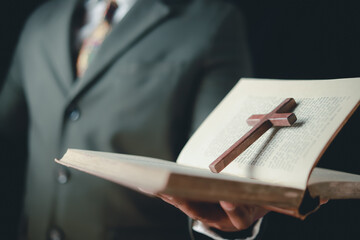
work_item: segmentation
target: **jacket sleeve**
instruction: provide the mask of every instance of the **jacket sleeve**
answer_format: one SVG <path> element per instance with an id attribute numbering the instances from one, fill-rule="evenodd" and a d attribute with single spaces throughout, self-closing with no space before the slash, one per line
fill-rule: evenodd
<path id="1" fill-rule="evenodd" d="M 252 77 L 252 71 L 250 54 L 247 42 L 245 25 L 241 12 L 229 6 L 228 11 L 220 22 L 217 28 L 216 28 L 212 39 L 209 39 L 209 48 L 203 59 L 202 65 L 203 67 L 203 73 L 202 78 L 195 102 L 193 114 L 192 125 L 191 132 L 195 131 L 196 129 L 206 117 L 225 96 L 238 81 L 242 77 Z"/>

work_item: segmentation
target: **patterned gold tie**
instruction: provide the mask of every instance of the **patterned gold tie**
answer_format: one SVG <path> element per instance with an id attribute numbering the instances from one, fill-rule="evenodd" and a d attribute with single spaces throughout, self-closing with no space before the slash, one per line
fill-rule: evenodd
<path id="1" fill-rule="evenodd" d="M 104 40 L 106 36 L 110 33 L 111 29 L 111 24 L 114 14 L 118 7 L 116 0 L 110 0 L 107 6 L 105 13 L 104 18 L 100 24 L 94 30 L 87 39 L 85 39 L 80 49 L 76 65 L 77 71 L 77 77 L 81 78 L 96 54 Z"/>

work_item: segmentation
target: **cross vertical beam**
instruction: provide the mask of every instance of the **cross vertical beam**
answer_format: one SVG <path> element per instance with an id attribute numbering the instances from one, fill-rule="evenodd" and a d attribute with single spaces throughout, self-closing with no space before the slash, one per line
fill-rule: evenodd
<path id="1" fill-rule="evenodd" d="M 215 173 L 219 173 L 229 164 L 243 152 L 253 143 L 259 138 L 268 130 L 273 126 L 291 126 L 297 119 L 294 113 L 288 113 L 293 111 L 296 106 L 296 101 L 292 98 L 287 98 L 271 112 L 267 114 L 262 114 L 254 115 L 250 116 L 247 122 L 250 126 L 253 126 L 253 128 L 243 136 L 213 162 L 209 166 L 210 170 Z"/>

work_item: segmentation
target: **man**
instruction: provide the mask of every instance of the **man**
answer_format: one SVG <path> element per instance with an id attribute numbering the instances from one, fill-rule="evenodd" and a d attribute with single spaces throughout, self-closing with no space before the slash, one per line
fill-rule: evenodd
<path id="1" fill-rule="evenodd" d="M 21 151 L 21 143 L 28 139 L 28 161 L 23 223 L 21 229 L 23 238 L 29 239 L 187 239 L 186 218 L 173 208 L 156 199 L 151 199 L 114 184 L 80 172 L 62 168 L 53 162 L 54 157 L 60 158 L 68 147 L 143 155 L 165 159 L 174 160 L 188 136 L 241 76 L 250 75 L 250 68 L 241 15 L 225 2 L 218 0 L 163 1 L 157 0 L 116 1 L 118 6 L 107 20 L 111 27 L 83 73 L 79 73 L 77 63 L 82 47 L 103 20 L 96 17 L 105 14 L 106 6 L 101 2 L 66 0 L 55 0 L 47 3 L 37 10 L 28 21 L 20 39 L 11 67 L 0 96 L 0 135 L 2 146 L 0 155 L 9 162 L 17 161 L 16 154 Z"/>

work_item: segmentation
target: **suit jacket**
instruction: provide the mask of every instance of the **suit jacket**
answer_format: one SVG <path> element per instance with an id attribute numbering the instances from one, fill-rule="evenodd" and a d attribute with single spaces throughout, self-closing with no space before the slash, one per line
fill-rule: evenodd
<path id="1" fill-rule="evenodd" d="M 139 0 L 125 18 L 116 26 L 105 40 L 97 56 L 81 79 L 75 79 L 72 52 L 73 27 L 80 12 L 82 2 L 73 0 L 55 0 L 47 3 L 37 10 L 27 22 L 16 51 L 12 65 L 0 96 L 0 137 L 3 145 L 2 154 L 10 161 L 16 161 L 21 143 L 28 139 L 28 160 L 24 206 L 23 234 L 26 238 L 39 240 L 59 236 L 68 239 L 186 239 L 187 229 L 186 218 L 172 207 L 109 182 L 74 170 L 65 169 L 54 163 L 53 159 L 61 157 L 68 147 L 150 156 L 170 160 L 174 160 L 191 132 L 223 97 L 241 75 L 250 75 L 250 68 L 241 15 L 229 5 L 219 0 L 166 1 L 154 0 Z"/>

